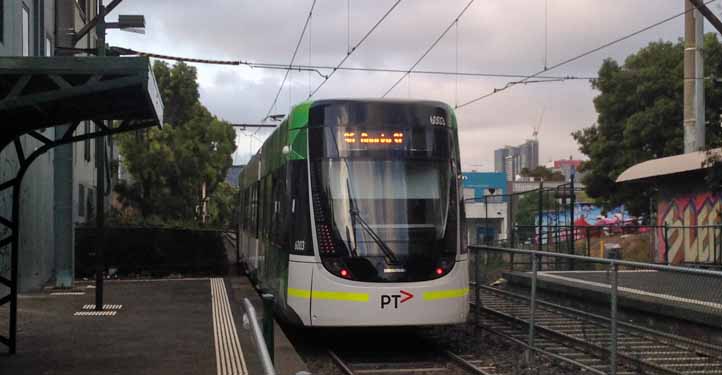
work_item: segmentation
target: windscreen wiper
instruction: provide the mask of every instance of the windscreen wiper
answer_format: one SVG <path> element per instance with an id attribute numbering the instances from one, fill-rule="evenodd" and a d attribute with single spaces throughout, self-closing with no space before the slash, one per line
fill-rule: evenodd
<path id="1" fill-rule="evenodd" d="M 384 253 L 387 264 L 392 265 L 399 263 L 393 251 L 373 229 L 365 220 L 361 215 L 351 192 L 350 183 L 350 176 L 347 176 L 347 188 L 350 205 L 350 213 L 352 220 L 352 225 L 355 229 L 356 220 L 360 223 L 362 228 L 364 229 Z M 356 253 L 356 237 L 354 233 L 354 253 Z"/>

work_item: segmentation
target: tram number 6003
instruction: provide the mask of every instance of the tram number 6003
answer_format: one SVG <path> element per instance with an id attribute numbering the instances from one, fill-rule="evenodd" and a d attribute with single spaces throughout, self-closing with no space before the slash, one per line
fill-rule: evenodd
<path id="1" fill-rule="evenodd" d="M 446 126 L 446 121 L 444 117 L 443 116 L 433 115 L 429 117 L 429 122 L 430 120 L 431 125 L 440 126 Z"/>
<path id="2" fill-rule="evenodd" d="M 303 240 L 296 240 L 294 244 L 294 250 L 299 251 L 304 251 L 305 249 L 305 241 Z"/>

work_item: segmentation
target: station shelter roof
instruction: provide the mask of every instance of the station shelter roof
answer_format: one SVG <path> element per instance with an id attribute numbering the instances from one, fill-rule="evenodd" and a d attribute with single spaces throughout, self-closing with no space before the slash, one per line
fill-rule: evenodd
<path id="1" fill-rule="evenodd" d="M 616 182 L 619 183 L 642 180 L 681 173 L 696 171 L 707 168 L 706 161 L 712 157 L 722 157 L 722 148 L 719 148 L 706 151 L 700 151 L 649 160 L 635 165 L 627 169 L 617 178 Z"/>

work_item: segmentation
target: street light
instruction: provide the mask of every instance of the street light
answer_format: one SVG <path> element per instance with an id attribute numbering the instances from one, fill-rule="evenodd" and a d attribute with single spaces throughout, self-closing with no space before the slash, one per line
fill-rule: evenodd
<path id="1" fill-rule="evenodd" d="M 104 230 L 105 188 L 104 184 L 105 178 L 105 137 L 99 137 L 96 141 L 96 193 L 97 197 L 96 228 L 97 233 L 96 238 L 96 283 L 95 310 L 103 310 L 103 282 L 104 260 Z M 106 29 L 135 30 L 142 30 L 145 26 L 145 20 L 143 15 L 119 15 L 117 22 L 106 22 L 105 19 L 109 8 L 111 10 L 123 0 L 113 0 L 107 8 L 103 4 L 103 0 L 99 0 L 99 13 L 95 20 L 96 24 L 97 44 L 97 56 L 106 56 Z"/>
<path id="2" fill-rule="evenodd" d="M 125 31 L 137 33 L 141 34 L 145 34 L 145 19 L 143 15 L 119 15 L 117 22 L 106 22 L 106 28 L 119 29 Z"/>

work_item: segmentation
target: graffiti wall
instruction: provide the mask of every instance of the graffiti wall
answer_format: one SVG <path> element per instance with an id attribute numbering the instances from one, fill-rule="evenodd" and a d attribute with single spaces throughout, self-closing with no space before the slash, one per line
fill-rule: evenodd
<path id="1" fill-rule="evenodd" d="M 715 227 L 695 228 L 668 228 L 666 241 L 663 227 L 657 229 L 656 244 L 658 259 L 662 263 L 665 259 L 666 246 L 669 246 L 668 259 L 670 263 L 677 264 L 685 262 L 704 263 L 719 263 L 722 259 L 722 236 L 720 236 L 720 229 Z M 719 225 L 722 207 L 720 196 L 707 192 L 680 194 L 670 197 L 660 197 L 658 204 L 657 219 L 657 224 L 662 227 L 665 223 L 671 227 L 683 227 L 713 225 Z"/>

